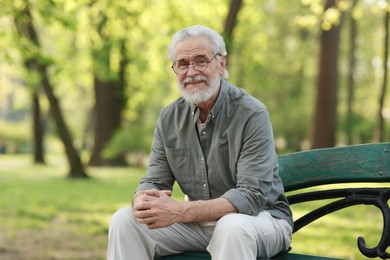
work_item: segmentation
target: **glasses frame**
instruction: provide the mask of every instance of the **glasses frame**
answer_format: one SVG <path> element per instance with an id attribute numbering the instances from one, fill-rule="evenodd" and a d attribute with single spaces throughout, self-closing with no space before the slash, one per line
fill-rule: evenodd
<path id="1" fill-rule="evenodd" d="M 199 69 L 195 66 L 193 62 L 190 62 L 187 66 L 186 70 L 181 73 L 176 72 L 175 68 L 175 64 L 180 60 L 175 61 L 172 65 L 171 67 L 175 74 L 179 75 L 183 75 L 187 73 L 188 71 L 189 66 L 192 65 L 192 67 L 198 71 L 203 71 L 207 69 L 210 62 L 212 61 L 218 56 L 222 57 L 222 54 L 218 53 L 216 53 L 210 60 L 206 62 L 206 67 L 203 69 Z"/>

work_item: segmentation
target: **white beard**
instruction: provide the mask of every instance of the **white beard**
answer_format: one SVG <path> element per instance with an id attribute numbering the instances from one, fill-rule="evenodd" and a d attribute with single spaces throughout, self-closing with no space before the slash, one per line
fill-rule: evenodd
<path id="1" fill-rule="evenodd" d="M 220 84 L 221 78 L 219 74 L 217 74 L 211 79 L 210 83 L 205 76 L 203 76 L 187 77 L 181 84 L 177 79 L 177 83 L 182 96 L 187 102 L 195 104 L 199 104 L 207 101 L 218 91 Z M 206 90 L 198 90 L 190 92 L 185 88 L 185 84 L 189 83 L 192 81 L 200 81 L 198 80 L 203 80 L 206 84 L 208 86 Z"/>

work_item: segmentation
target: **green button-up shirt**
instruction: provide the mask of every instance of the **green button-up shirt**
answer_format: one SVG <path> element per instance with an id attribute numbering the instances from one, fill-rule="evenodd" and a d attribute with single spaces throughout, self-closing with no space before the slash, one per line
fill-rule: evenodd
<path id="1" fill-rule="evenodd" d="M 264 104 L 251 96 L 243 90 L 232 85 L 226 81 L 222 80 L 221 89 L 215 104 L 210 113 L 208 123 L 202 131 L 198 132 L 196 124 L 199 117 L 199 109 L 180 98 L 162 110 L 156 124 L 151 154 L 146 175 L 141 180 L 137 190 L 150 189 L 171 189 L 176 180 L 183 192 L 192 200 L 206 200 L 220 197 L 224 197 L 232 203 L 240 213 L 251 215 L 257 215 L 260 211 L 267 210 L 275 217 L 285 219 L 292 225 L 292 214 L 284 194 L 284 189 L 278 173 L 278 166 L 273 137 L 273 132 L 268 111 Z"/>

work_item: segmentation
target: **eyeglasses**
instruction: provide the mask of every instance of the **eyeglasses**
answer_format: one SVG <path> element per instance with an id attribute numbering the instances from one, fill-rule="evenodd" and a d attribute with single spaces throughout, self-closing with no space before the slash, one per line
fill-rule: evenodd
<path id="1" fill-rule="evenodd" d="M 204 56 L 199 56 L 194 58 L 194 59 L 190 64 L 188 61 L 184 60 L 177 60 L 177 61 L 173 63 L 172 67 L 171 67 L 176 74 L 180 75 L 185 74 L 188 70 L 189 66 L 192 65 L 194 69 L 198 70 L 199 71 L 203 71 L 207 69 L 210 62 L 218 56 L 223 56 L 219 53 L 217 53 L 209 60 Z"/>

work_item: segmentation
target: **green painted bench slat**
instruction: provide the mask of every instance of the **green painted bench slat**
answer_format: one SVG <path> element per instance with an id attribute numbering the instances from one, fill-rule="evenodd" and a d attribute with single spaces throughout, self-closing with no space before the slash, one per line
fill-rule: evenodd
<path id="1" fill-rule="evenodd" d="M 311 150 L 284 155 L 279 157 L 280 174 L 286 191 L 293 191 L 298 189 L 327 184 L 362 182 L 390 182 L 390 143 L 380 143 L 378 144 L 368 144 Z"/>

